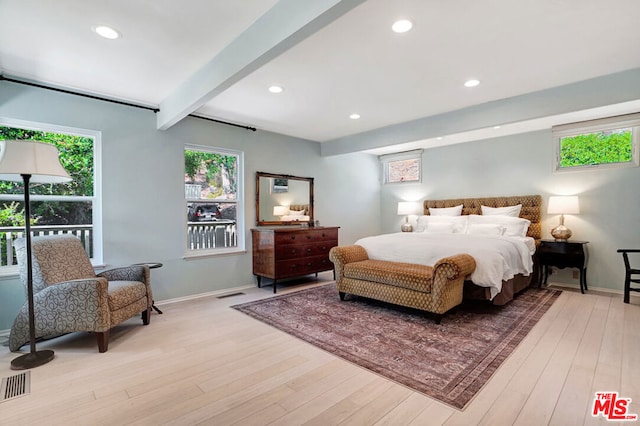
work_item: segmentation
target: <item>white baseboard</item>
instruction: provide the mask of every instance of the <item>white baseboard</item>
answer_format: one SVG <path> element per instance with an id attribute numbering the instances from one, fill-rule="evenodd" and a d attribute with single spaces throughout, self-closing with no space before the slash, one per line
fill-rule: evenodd
<path id="1" fill-rule="evenodd" d="M 191 300 L 207 297 L 215 296 L 216 297 L 239 292 L 240 291 L 255 288 L 255 285 L 247 285 L 245 286 L 230 288 L 192 295 L 159 301 L 154 301 L 154 304 L 160 306 L 175 303 Z"/>
<path id="2" fill-rule="evenodd" d="M 616 289 L 596 287 L 589 285 L 588 287 L 587 294 L 589 291 L 593 291 L 619 296 L 622 298 L 624 295 L 624 289 Z M 549 282 L 547 286 L 552 286 L 557 287 L 574 289 L 579 291 L 580 289 L 579 284 L 573 284 L 561 282 Z M 630 296 L 633 299 L 637 298 L 640 299 L 640 294 L 632 292 L 631 291 Z"/>

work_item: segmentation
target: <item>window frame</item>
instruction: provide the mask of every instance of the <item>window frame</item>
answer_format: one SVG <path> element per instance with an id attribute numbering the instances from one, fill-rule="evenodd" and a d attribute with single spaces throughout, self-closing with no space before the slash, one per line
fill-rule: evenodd
<path id="1" fill-rule="evenodd" d="M 423 149 L 414 150 L 378 156 L 382 166 L 383 184 L 386 185 L 421 183 L 422 181 L 422 159 Z M 418 166 L 418 180 L 410 180 L 391 182 L 389 180 L 390 163 L 402 161 L 406 161 L 409 160 L 417 160 Z"/>
<path id="2" fill-rule="evenodd" d="M 552 127 L 552 137 L 554 149 L 554 172 L 566 172 L 617 168 L 636 167 L 640 166 L 640 113 L 635 113 L 586 121 L 555 126 Z M 561 142 L 562 138 L 613 130 L 625 129 L 626 128 L 632 128 L 632 156 L 631 161 L 620 163 L 612 163 L 594 164 L 574 166 L 561 166 Z"/>
<path id="3" fill-rule="evenodd" d="M 187 233 L 188 235 L 188 218 L 186 205 L 191 202 L 196 202 L 196 199 L 188 199 L 184 190 L 183 191 L 184 238 L 185 238 L 183 246 L 185 249 L 184 259 L 194 259 L 206 257 L 212 257 L 246 252 L 244 209 L 244 152 L 242 151 L 225 148 L 203 145 L 185 144 L 183 150 L 183 176 L 187 173 L 184 169 L 184 152 L 187 150 L 193 150 L 226 155 L 232 155 L 236 157 L 237 165 L 237 179 L 236 198 L 235 202 L 236 206 L 236 247 L 213 248 L 192 250 L 188 248 Z M 232 201 L 226 200 L 211 199 L 205 201 L 213 203 L 233 203 Z M 198 203 L 204 200 L 198 199 Z"/>
<path id="4" fill-rule="evenodd" d="M 77 196 L 43 195 L 30 194 L 30 201 L 60 201 L 64 202 L 85 201 L 90 201 L 92 205 L 93 255 L 90 259 L 93 266 L 98 267 L 104 266 L 103 255 L 103 233 L 102 210 L 102 172 L 101 131 L 23 120 L 0 116 L 0 126 L 53 133 L 58 133 L 89 138 L 93 138 L 93 165 L 94 169 L 93 184 L 93 196 Z M 18 273 L 18 265 L 0 266 L 0 276 L 14 275 Z M 24 196 L 17 194 L 0 194 L 0 201 L 24 201 Z"/>

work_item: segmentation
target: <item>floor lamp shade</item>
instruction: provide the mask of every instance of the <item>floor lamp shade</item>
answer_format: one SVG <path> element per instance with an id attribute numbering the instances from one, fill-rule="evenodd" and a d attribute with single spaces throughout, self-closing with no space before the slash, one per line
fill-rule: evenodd
<path id="1" fill-rule="evenodd" d="M 51 144 L 31 141 L 24 141 L 6 140 L 0 142 L 0 180 L 23 182 L 23 174 L 31 175 L 30 181 L 33 183 L 63 183 L 71 181 L 70 177 L 59 161 L 58 151 L 56 147 Z"/>
<path id="2" fill-rule="evenodd" d="M 0 142 L 0 180 L 23 182 L 24 186 L 25 235 L 27 254 L 27 298 L 29 309 L 30 352 L 14 359 L 11 363 L 11 368 L 18 370 L 33 368 L 46 363 L 53 359 L 54 355 L 52 350 L 36 351 L 34 310 L 31 244 L 30 215 L 29 188 L 30 182 L 43 183 L 62 183 L 71 181 L 70 177 L 60 162 L 57 148 L 52 144 L 30 141 L 5 140 Z"/>

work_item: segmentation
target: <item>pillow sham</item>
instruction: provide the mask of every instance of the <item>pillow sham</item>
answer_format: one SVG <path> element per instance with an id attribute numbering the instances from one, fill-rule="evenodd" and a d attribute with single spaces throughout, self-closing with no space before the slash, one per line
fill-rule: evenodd
<path id="1" fill-rule="evenodd" d="M 482 205 L 481 208 L 482 215 L 500 215 L 514 217 L 519 217 L 522 207 L 522 203 L 514 206 L 502 207 L 495 208 Z"/>
<path id="2" fill-rule="evenodd" d="M 296 216 L 300 216 L 304 215 L 305 211 L 306 210 L 290 210 L 289 213 L 289 215 Z"/>
<path id="3" fill-rule="evenodd" d="M 500 225 L 505 228 L 503 235 L 508 236 L 526 237 L 528 229 L 531 223 L 528 219 L 521 218 L 501 215 L 491 215 L 487 216 L 479 215 L 469 215 L 469 224 L 491 224 Z"/>
<path id="4" fill-rule="evenodd" d="M 429 223 L 424 231 L 426 233 L 454 233 L 454 223 L 448 222 L 443 222 L 441 223 L 435 222 Z"/>
<path id="5" fill-rule="evenodd" d="M 505 230 L 504 226 L 496 224 L 469 224 L 467 228 L 466 233 L 470 235 L 503 235 Z"/>
<path id="6" fill-rule="evenodd" d="M 463 206 L 462 204 L 454 207 L 442 208 L 434 208 L 430 207 L 429 210 L 430 215 L 435 216 L 460 216 L 462 212 Z"/>
<path id="7" fill-rule="evenodd" d="M 418 216 L 416 226 L 415 232 L 424 232 L 429 224 L 434 223 L 453 223 L 453 233 L 464 233 L 468 220 L 468 216 L 438 216 L 424 215 L 422 216 Z"/>

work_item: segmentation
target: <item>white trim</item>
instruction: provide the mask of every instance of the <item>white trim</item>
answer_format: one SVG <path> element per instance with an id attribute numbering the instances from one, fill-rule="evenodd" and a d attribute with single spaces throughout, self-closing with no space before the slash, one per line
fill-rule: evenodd
<path id="1" fill-rule="evenodd" d="M 421 183 L 422 179 L 422 159 L 423 149 L 414 150 L 378 156 L 382 166 L 382 177 L 384 185 L 391 184 L 400 184 Z M 389 164 L 398 161 L 406 161 L 409 160 L 418 160 L 418 179 L 416 180 L 407 181 L 389 182 Z"/>
<path id="2" fill-rule="evenodd" d="M 640 166 L 640 113 L 623 115 L 555 126 L 552 127 L 552 137 L 554 149 L 554 172 L 566 172 L 592 170 L 615 168 L 636 167 Z M 627 128 L 632 128 L 632 157 L 631 161 L 622 163 L 608 163 L 592 165 L 572 166 L 560 167 L 560 143 L 562 138 L 610 130 L 624 129 Z"/>
<path id="3" fill-rule="evenodd" d="M 223 154 L 236 157 L 237 161 L 237 176 L 236 199 L 233 201 L 236 205 L 236 247 L 230 247 L 218 249 L 202 250 L 191 250 L 185 249 L 184 259 L 189 259 L 231 254 L 241 254 L 246 252 L 245 220 L 244 215 L 244 190 L 245 186 L 244 165 L 244 152 L 242 151 L 211 146 L 190 144 L 185 144 L 183 150 L 183 162 L 184 160 L 184 150 L 192 150 Z M 185 207 L 183 208 L 184 220 L 183 247 L 187 246 L 186 235 L 187 237 L 187 224 L 188 220 Z M 184 198 L 185 205 L 196 200 Z M 223 200 L 212 200 L 211 201 L 222 203 L 231 201 Z M 210 201 L 211 200 L 199 200 L 198 202 Z"/>
<path id="4" fill-rule="evenodd" d="M 214 296 L 219 296 L 234 293 L 238 291 L 251 289 L 255 288 L 255 285 L 246 285 L 244 286 L 236 287 L 208 292 L 204 293 L 200 293 L 195 295 L 186 296 L 175 298 L 159 301 L 154 301 L 154 304 L 160 306 L 176 303 L 197 299 Z"/>
<path id="5" fill-rule="evenodd" d="M 0 117 L 0 126 L 20 128 L 28 130 L 33 130 L 51 133 L 61 133 L 75 136 L 93 138 L 93 159 L 94 163 L 93 196 L 59 196 L 31 195 L 30 200 L 35 201 L 91 201 L 92 205 L 93 249 L 92 263 L 101 264 L 103 260 L 102 212 L 102 141 L 101 136 L 102 132 L 93 130 L 23 120 L 4 117 Z M 0 197 L 0 199 L 9 200 L 13 200 L 15 196 L 6 194 Z M 16 200 L 23 200 L 23 197 L 17 196 Z"/>

